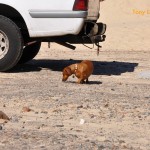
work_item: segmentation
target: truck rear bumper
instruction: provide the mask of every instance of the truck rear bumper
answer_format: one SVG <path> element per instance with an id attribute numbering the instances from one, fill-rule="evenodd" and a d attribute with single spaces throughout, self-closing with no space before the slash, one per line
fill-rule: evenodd
<path id="1" fill-rule="evenodd" d="M 30 40 L 34 41 L 38 41 L 40 40 L 42 42 L 55 42 L 62 45 L 72 49 L 76 49 L 74 48 L 76 47 L 70 44 L 96 44 L 94 45 L 99 46 L 99 42 L 101 42 L 105 41 L 106 36 L 105 34 L 106 28 L 106 24 L 100 23 L 94 23 L 93 26 L 87 27 L 86 28 L 86 23 L 85 25 L 82 31 L 83 32 L 81 32 L 77 35 L 71 35 L 57 36 L 41 38 L 34 38 Z"/>
<path id="2" fill-rule="evenodd" d="M 97 43 L 105 41 L 106 36 L 104 35 L 106 30 L 106 24 L 100 23 L 94 23 L 94 26 L 92 27 L 85 27 L 86 25 L 84 27 L 82 31 L 83 32 L 79 32 L 81 33 L 77 35 L 70 35 L 50 37 L 49 38 L 41 39 L 45 42 L 66 42 L 72 44 L 90 44 Z"/>

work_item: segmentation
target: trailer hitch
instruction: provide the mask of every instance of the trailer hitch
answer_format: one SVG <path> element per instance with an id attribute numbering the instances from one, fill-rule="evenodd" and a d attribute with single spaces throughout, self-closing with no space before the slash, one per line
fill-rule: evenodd
<path id="1" fill-rule="evenodd" d="M 103 46 L 100 46 L 100 42 L 101 42 L 105 41 L 106 35 L 104 35 L 104 34 L 106 30 L 106 24 L 100 23 L 91 22 L 91 20 L 89 23 L 89 20 L 85 26 L 84 31 L 84 36 L 82 37 L 84 40 L 85 42 L 87 38 L 89 38 L 94 47 L 95 44 L 97 47 L 97 55 L 99 55 L 100 48 Z M 88 46 L 84 44 L 85 46 L 89 48 Z"/>

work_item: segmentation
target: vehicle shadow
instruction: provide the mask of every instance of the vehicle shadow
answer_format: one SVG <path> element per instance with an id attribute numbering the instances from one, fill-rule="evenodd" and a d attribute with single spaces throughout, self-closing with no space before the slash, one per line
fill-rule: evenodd
<path id="1" fill-rule="evenodd" d="M 44 60 L 33 60 L 25 64 L 19 65 L 18 65 L 8 72 L 11 73 L 29 72 L 37 72 L 42 70 L 43 68 L 48 69 L 54 71 L 62 71 L 64 67 L 65 67 L 72 64 L 81 62 L 81 60 L 71 60 L 73 59 L 67 60 L 48 60 L 42 59 Z M 93 61 L 94 66 L 94 70 L 93 75 L 121 75 L 123 73 L 130 72 L 134 72 L 135 69 L 138 65 L 138 63 L 124 62 L 119 62 L 115 61 L 111 62 L 105 61 Z"/>

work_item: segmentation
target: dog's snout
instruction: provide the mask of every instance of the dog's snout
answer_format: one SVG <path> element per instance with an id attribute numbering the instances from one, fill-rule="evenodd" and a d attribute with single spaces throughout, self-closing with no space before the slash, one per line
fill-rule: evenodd
<path id="1" fill-rule="evenodd" d="M 62 80 L 63 82 L 67 80 L 68 78 L 68 76 L 64 75 L 63 74 Z"/>
<path id="2" fill-rule="evenodd" d="M 62 79 L 63 83 L 64 82 L 68 79 L 64 77 Z"/>
<path id="3" fill-rule="evenodd" d="M 64 78 L 63 80 L 62 78 L 62 82 L 65 82 Z"/>

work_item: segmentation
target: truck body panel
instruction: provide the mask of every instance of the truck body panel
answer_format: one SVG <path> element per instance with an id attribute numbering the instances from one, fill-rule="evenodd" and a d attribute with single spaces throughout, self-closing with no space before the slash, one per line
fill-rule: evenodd
<path id="1" fill-rule="evenodd" d="M 86 12 L 84 16 L 82 16 L 80 15 L 84 12 L 78 12 L 79 16 L 77 16 L 72 18 L 68 15 L 69 16 L 65 15 L 63 19 L 61 15 L 56 18 L 47 16 L 47 14 L 57 14 L 59 12 L 61 12 L 71 14 L 72 12 L 72 15 L 76 13 L 71 9 L 73 8 L 74 0 L 54 0 L 56 1 L 50 0 L 42 0 L 44 1 L 38 0 L 31 0 L 33 1 L 27 0 L 0 0 L 0 4 L 4 4 L 9 6 L 13 8 L 19 12 L 23 18 L 27 26 L 30 37 L 41 37 L 54 36 L 70 34 L 75 34 L 75 35 L 79 33 L 84 23 L 84 21 L 86 16 Z M 36 12 L 40 15 L 41 13 L 41 17 L 36 18 L 31 15 L 31 12 Z M 47 13 L 44 17 L 44 12 L 47 11 Z"/>

